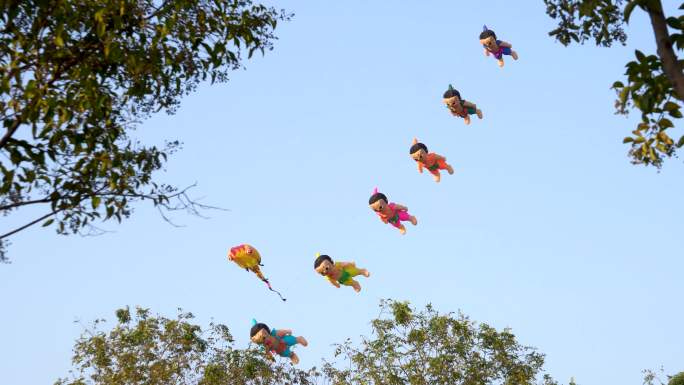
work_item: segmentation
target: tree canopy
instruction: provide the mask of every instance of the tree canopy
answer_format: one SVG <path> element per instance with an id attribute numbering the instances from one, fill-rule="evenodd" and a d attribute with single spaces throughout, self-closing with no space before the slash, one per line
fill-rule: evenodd
<path id="1" fill-rule="evenodd" d="M 631 108 L 641 112 L 641 121 L 633 131 L 631 135 L 624 138 L 623 142 L 630 145 L 629 155 L 634 163 L 661 167 L 664 159 L 675 156 L 678 149 L 684 146 L 684 134 L 677 139 L 670 129 L 674 127 L 673 119 L 682 119 L 681 107 L 684 102 L 684 61 L 677 56 L 684 50 L 684 15 L 666 17 L 660 0 L 544 0 L 547 15 L 558 21 L 558 27 L 548 33 L 566 46 L 574 42 L 582 43 L 593 39 L 597 45 L 609 47 L 615 42 L 625 44 L 627 36 L 623 26 L 628 22 L 635 9 L 640 9 L 648 15 L 651 23 L 657 47 L 657 54 L 646 54 L 639 50 L 635 51 L 636 60 L 626 63 L 625 81 L 615 81 L 612 86 L 617 92 L 616 113 L 627 114 Z M 684 2 L 678 9 L 684 10 Z"/>
<path id="2" fill-rule="evenodd" d="M 381 317 L 372 321 L 373 338 L 364 338 L 359 346 L 355 346 L 349 341 L 338 346 L 336 356 L 344 358 L 346 369 L 338 369 L 330 362 L 324 367 L 324 371 L 334 385 L 450 385 L 459 384 L 468 385 L 497 383 L 510 385 L 534 384 L 540 376 L 545 356 L 530 347 L 521 345 L 509 329 L 499 331 L 486 324 L 474 322 L 462 314 L 439 314 L 430 304 L 423 311 L 416 311 L 408 303 L 388 300 L 381 303 Z M 551 378 L 546 374 L 542 377 L 544 384 L 556 384 Z"/>
<path id="3" fill-rule="evenodd" d="M 150 315 L 149 310 L 137 309 L 133 315 L 129 308 L 117 310 L 117 324 L 108 332 L 100 331 L 104 320 L 98 320 L 76 341 L 73 358 L 74 369 L 69 378 L 58 380 L 55 385 L 174 384 L 221 385 L 321 384 L 340 385 L 481 385 L 494 383 L 512 385 L 536 384 L 540 378 L 545 385 L 557 385 L 548 375 L 541 375 L 545 356 L 532 348 L 520 344 L 509 329 L 497 330 L 485 324 L 478 324 L 461 314 L 441 314 L 428 305 L 424 310 L 416 311 L 406 302 L 386 300 L 381 302 L 381 317 L 371 321 L 373 336 L 363 338 L 360 344 L 354 345 L 350 339 L 336 347 L 336 358 L 344 362 L 324 362 L 322 369 L 297 370 L 284 359 L 272 363 L 258 350 L 233 348 L 233 338 L 227 326 L 212 323 L 206 331 L 192 323 L 193 317 L 191 313 L 181 313 L 174 319 Z"/>
<path id="4" fill-rule="evenodd" d="M 117 324 L 110 332 L 97 330 L 104 320 L 95 320 L 92 330 L 88 329 L 76 343 L 74 349 L 73 363 L 75 367 L 70 378 L 59 379 L 55 385 L 84 385 L 88 384 L 107 385 L 136 384 L 160 385 L 177 384 L 220 385 L 262 385 L 291 384 L 309 385 L 312 373 L 281 364 L 270 364 L 258 350 L 233 348 L 233 337 L 225 325 L 213 324 L 206 330 L 192 323 L 193 314 L 180 312 L 175 319 L 149 315 L 149 310 L 138 308 L 132 315 L 129 308 L 116 311 Z"/>
<path id="5" fill-rule="evenodd" d="M 190 199 L 185 190 L 159 182 L 153 176 L 181 143 L 173 139 L 160 147 L 143 145 L 132 136 L 132 130 L 150 114 L 162 111 L 173 114 L 183 96 L 195 90 L 201 81 L 224 82 L 231 71 L 242 67 L 243 56 L 272 49 L 277 22 L 291 18 L 290 14 L 246 0 L 8 0 L 0 2 L 0 117 L 3 121 L 0 138 L 0 214 L 10 215 L 29 207 L 42 207 L 42 213 L 15 228 L 0 231 L 0 260 L 4 260 L 8 237 L 35 224 L 54 225 L 59 234 L 88 232 L 97 229 L 92 225 L 95 220 L 123 219 L 131 215 L 134 202 L 146 200 L 163 210 L 196 210 L 202 207 Z"/>

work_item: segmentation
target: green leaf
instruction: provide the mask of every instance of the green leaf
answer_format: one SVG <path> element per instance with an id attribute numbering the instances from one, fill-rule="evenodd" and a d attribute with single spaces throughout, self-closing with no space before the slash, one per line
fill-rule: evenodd
<path id="1" fill-rule="evenodd" d="M 49 219 L 43 223 L 42 226 L 42 227 L 46 227 L 53 223 L 54 221 L 54 219 Z"/>
<path id="2" fill-rule="evenodd" d="M 677 143 L 677 147 L 680 148 L 683 146 L 684 146 L 684 135 L 681 137 L 680 137 L 679 141 Z"/>
<path id="3" fill-rule="evenodd" d="M 669 111 L 668 114 L 674 118 L 682 118 L 683 116 L 682 112 L 678 109 L 677 110 Z"/>
<path id="4" fill-rule="evenodd" d="M 93 209 L 97 209 L 101 201 L 101 198 L 98 196 L 94 196 L 91 201 L 92 207 Z"/>
<path id="5" fill-rule="evenodd" d="M 636 57 L 639 62 L 643 62 L 646 58 L 646 56 L 639 50 L 635 50 L 635 55 Z"/>
<path id="6" fill-rule="evenodd" d="M 626 137 L 623 139 L 623 143 L 629 143 L 634 141 L 635 140 L 631 137 Z"/>
<path id="7" fill-rule="evenodd" d="M 673 17 L 669 17 L 666 20 L 669 27 L 676 29 L 682 29 L 681 21 L 677 18 Z"/>
<path id="8" fill-rule="evenodd" d="M 667 118 L 663 118 L 658 121 L 658 126 L 662 129 L 671 128 L 669 127 L 674 127 L 673 123 L 668 119 Z"/>
<path id="9" fill-rule="evenodd" d="M 663 109 L 667 111 L 671 111 L 674 110 L 679 109 L 679 105 L 673 102 L 669 101 L 664 105 Z"/>
<path id="10" fill-rule="evenodd" d="M 103 19 L 103 15 L 107 9 L 103 8 L 94 13 L 94 19 L 98 22 L 102 23 L 104 21 Z M 122 3 L 123 5 L 123 2 Z"/>
<path id="11" fill-rule="evenodd" d="M 624 84 L 620 81 L 615 81 L 612 86 L 611 88 L 623 88 L 624 86 Z"/>

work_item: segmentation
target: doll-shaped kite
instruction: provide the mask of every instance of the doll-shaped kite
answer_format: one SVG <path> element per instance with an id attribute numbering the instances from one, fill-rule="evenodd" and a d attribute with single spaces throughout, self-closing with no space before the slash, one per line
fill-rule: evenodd
<path id="1" fill-rule="evenodd" d="M 423 168 L 427 168 L 429 172 L 433 175 L 435 181 L 439 183 L 441 178 L 439 170 L 447 170 L 448 174 L 453 174 L 453 169 L 450 165 L 446 163 L 446 158 L 435 153 L 429 153 L 426 145 L 419 142 L 414 138 L 412 145 L 410 148 L 410 155 L 417 163 L 419 172 L 423 173 Z"/>
<path id="2" fill-rule="evenodd" d="M 265 324 L 256 322 L 256 320 L 252 320 L 252 327 L 250 331 L 250 337 L 251 341 L 263 347 L 267 359 L 274 361 L 275 359 L 271 353 L 275 353 L 282 357 L 290 358 L 291 362 L 295 364 L 299 363 L 299 359 L 297 355 L 289 349 L 298 343 L 304 346 L 308 345 L 307 340 L 301 336 L 296 337 L 292 335 L 292 331 L 287 329 L 271 329 Z"/>
<path id="3" fill-rule="evenodd" d="M 231 248 L 228 257 L 229 260 L 234 262 L 246 270 L 255 273 L 259 279 L 266 283 L 269 289 L 270 290 L 278 294 L 283 301 L 286 301 L 279 292 L 273 289 L 269 281 L 264 276 L 259 267 L 262 266 L 261 261 L 261 257 L 258 251 L 248 244 L 243 244 Z"/>
<path id="4" fill-rule="evenodd" d="M 410 221 L 414 226 L 417 225 L 417 219 L 408 213 L 408 208 L 399 204 L 388 202 L 387 197 L 375 188 L 372 196 L 370 197 L 369 202 L 370 208 L 377 213 L 381 220 L 385 223 L 389 223 L 393 226 L 399 229 L 401 234 L 405 234 L 406 230 L 404 226 L 401 222 L 404 221 Z"/>
<path id="5" fill-rule="evenodd" d="M 340 288 L 340 285 L 352 286 L 356 292 L 360 292 L 361 288 L 360 284 L 356 280 L 352 279 L 358 275 L 362 275 L 369 278 L 370 274 L 366 269 L 357 268 L 354 262 L 335 262 L 327 255 L 323 255 L 317 254 L 317 258 L 314 263 L 314 268 L 316 272 L 327 278 L 330 283 L 335 287 Z"/>
<path id="6" fill-rule="evenodd" d="M 470 116 L 468 115 L 476 114 L 480 120 L 483 116 L 481 109 L 480 111 L 475 104 L 462 99 L 460 94 L 450 83 L 448 90 L 443 95 L 443 100 L 452 115 L 463 118 L 466 125 L 470 124 Z"/>
<path id="7" fill-rule="evenodd" d="M 499 67 L 503 67 L 504 65 L 503 55 L 510 55 L 515 60 L 519 59 L 516 52 L 512 50 L 512 45 L 509 43 L 504 41 L 498 40 L 494 31 L 488 29 L 486 25 L 483 28 L 483 32 L 479 35 L 480 42 L 484 48 L 484 54 L 487 56 L 492 55 L 498 62 Z"/>

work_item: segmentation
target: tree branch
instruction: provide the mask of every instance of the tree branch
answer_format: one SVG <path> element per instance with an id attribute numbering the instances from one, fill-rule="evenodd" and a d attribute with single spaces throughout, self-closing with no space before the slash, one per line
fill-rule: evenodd
<path id="1" fill-rule="evenodd" d="M 21 124 L 23 120 L 23 113 L 22 116 L 14 120 L 12 124 L 7 130 L 5 134 L 1 139 L 0 137 L 0 149 L 2 149 L 16 131 Z"/>
<path id="2" fill-rule="evenodd" d="M 0 235 L 0 240 L 8 237 L 29 227 L 35 224 L 56 214 L 62 210 L 55 210 L 37 219 L 7 233 L 2 235 Z"/>
<path id="3" fill-rule="evenodd" d="M 157 16 L 169 5 L 170 1 L 168 0 L 164 0 L 160 6 L 155 9 L 151 14 L 146 17 L 145 16 L 145 20 L 150 20 L 155 17 Z"/>
<path id="4" fill-rule="evenodd" d="M 48 203 L 52 200 L 49 198 L 42 198 L 44 199 L 39 199 L 35 200 L 18 202 L 2 206 L 0 206 L 0 211 L 13 209 L 14 208 L 26 205 L 34 204 L 39 203 Z"/>
<path id="5" fill-rule="evenodd" d="M 657 47 L 657 52 L 663 64 L 663 68 L 665 73 L 671 82 L 674 88 L 676 97 L 680 100 L 684 100 L 684 74 L 673 48 L 673 44 L 667 29 L 666 19 L 663 10 L 661 0 L 653 1 L 653 6 L 645 5 L 645 9 L 649 15 L 656 39 Z"/>
<path id="6" fill-rule="evenodd" d="M 34 97 L 31 101 L 29 105 L 25 106 L 20 115 L 12 124 L 11 126 L 7 128 L 7 131 L 0 140 L 0 149 L 4 148 L 22 123 L 30 123 L 25 121 L 27 113 L 27 111 L 34 107 L 41 98 Z M 61 79 L 62 74 L 87 57 L 85 54 L 81 57 L 74 59 L 67 63 L 64 68 L 61 68 L 62 63 L 58 63 L 56 71 L 53 77 L 44 87 L 48 89 L 57 81 Z"/>

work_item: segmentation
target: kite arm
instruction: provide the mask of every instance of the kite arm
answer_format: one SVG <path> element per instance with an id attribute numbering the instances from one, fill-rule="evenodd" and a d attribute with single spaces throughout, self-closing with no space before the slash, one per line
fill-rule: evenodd
<path id="1" fill-rule="evenodd" d="M 340 284 L 335 280 L 327 276 L 326 275 L 327 280 L 334 286 L 337 288 L 340 288 Z"/>
<path id="2" fill-rule="evenodd" d="M 355 263 L 353 262 L 338 262 L 341 268 L 342 267 L 346 267 L 350 266 L 355 267 Z"/>
<path id="3" fill-rule="evenodd" d="M 291 335 L 292 333 L 292 331 L 288 329 L 281 329 L 276 331 L 276 335 L 279 337 L 282 337 L 287 335 Z"/>
<path id="4" fill-rule="evenodd" d="M 484 48 L 484 52 L 485 56 L 489 56 L 491 55 L 490 51 L 486 48 Z"/>
<path id="5" fill-rule="evenodd" d="M 397 210 L 404 211 L 408 211 L 408 208 L 405 206 L 399 204 L 395 204 L 395 209 Z"/>
<path id="6" fill-rule="evenodd" d="M 417 167 L 419 172 L 422 173 L 423 173 L 423 164 L 421 162 L 417 162 Z"/>
<path id="7" fill-rule="evenodd" d="M 464 108 L 465 107 L 477 108 L 475 104 L 467 101 L 464 101 L 463 104 Z"/>

